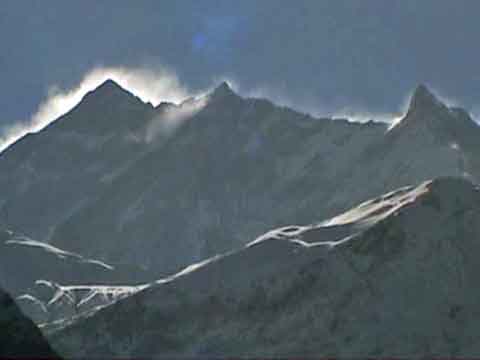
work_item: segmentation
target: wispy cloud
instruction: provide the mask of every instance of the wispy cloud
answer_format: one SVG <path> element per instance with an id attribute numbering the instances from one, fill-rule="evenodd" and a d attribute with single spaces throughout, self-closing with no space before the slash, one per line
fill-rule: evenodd
<path id="1" fill-rule="evenodd" d="M 148 68 L 102 67 L 97 67 L 85 75 L 79 84 L 71 89 L 61 89 L 55 85 L 51 86 L 45 101 L 40 104 L 36 112 L 28 121 L 24 121 L 3 129 L 0 139 L 0 152 L 27 133 L 37 132 L 56 119 L 66 113 L 79 103 L 86 93 L 93 90 L 108 79 L 112 79 L 120 85 L 133 93 L 145 102 L 151 102 L 154 106 L 162 101 L 179 102 L 190 96 L 188 89 L 182 85 L 174 73 L 162 67 L 158 67 L 154 69 Z"/>
<path id="2" fill-rule="evenodd" d="M 164 112 L 150 121 L 146 127 L 145 140 L 147 143 L 151 142 L 160 135 L 165 136 L 169 136 L 187 119 L 199 112 L 208 102 L 208 97 L 204 96 L 201 96 L 197 98 L 188 100 L 177 106 L 168 107 Z"/>

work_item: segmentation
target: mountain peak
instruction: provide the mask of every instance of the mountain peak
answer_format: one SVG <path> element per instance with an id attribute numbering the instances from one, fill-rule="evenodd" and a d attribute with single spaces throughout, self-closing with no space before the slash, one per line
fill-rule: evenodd
<path id="1" fill-rule="evenodd" d="M 77 109 L 89 109 L 88 111 L 95 109 L 101 110 L 112 107 L 119 108 L 119 107 L 144 105 L 143 101 L 129 91 L 120 86 L 118 83 L 111 79 L 108 79 L 94 89 L 85 94 L 81 102 L 78 104 Z"/>
<path id="2" fill-rule="evenodd" d="M 450 107 L 437 98 L 425 85 L 419 85 L 412 94 L 408 110 L 404 117 L 399 121 L 393 123 L 389 128 L 388 132 L 395 136 L 401 134 L 414 135 L 423 137 L 428 136 L 438 142 L 448 144 L 460 142 L 465 146 L 475 148 L 478 144 L 478 126 L 465 109 L 454 107 Z"/>
<path id="3" fill-rule="evenodd" d="M 102 88 L 121 88 L 121 86 L 112 79 L 109 78 L 102 83 L 102 84 L 97 87 L 97 89 Z"/>
<path id="4" fill-rule="evenodd" d="M 124 95 L 134 96 L 130 92 L 121 87 L 118 83 L 111 79 L 107 79 L 101 84 L 93 90 L 89 92 L 85 95 L 85 98 L 90 98 L 94 96 L 103 98 L 108 97 L 116 97 Z"/>
<path id="5" fill-rule="evenodd" d="M 432 92 L 428 89 L 426 85 L 421 84 L 416 87 L 411 98 L 408 112 L 424 111 L 428 111 L 440 107 L 445 108 L 445 105 L 440 102 Z"/>
<path id="6" fill-rule="evenodd" d="M 430 128 L 437 128 L 441 123 L 445 123 L 451 116 L 449 108 L 438 99 L 429 89 L 426 85 L 420 83 L 416 88 L 411 96 L 408 111 L 402 119 L 391 126 L 389 131 L 394 128 L 417 127 L 422 124 Z"/>
<path id="7" fill-rule="evenodd" d="M 146 103 L 111 79 L 108 79 L 94 89 L 86 93 L 78 104 L 63 116 L 61 122 L 53 124 L 52 126 L 64 128 L 68 128 L 91 133 L 98 133 L 108 131 L 114 128 L 117 129 L 122 126 L 129 127 L 133 126 L 143 119 L 153 107 L 150 103 Z M 67 120 L 74 118 L 79 120 Z"/>
<path id="8" fill-rule="evenodd" d="M 215 88 L 211 94 L 212 99 L 213 98 L 222 98 L 227 96 L 236 95 L 229 84 L 225 81 L 223 81 Z"/>

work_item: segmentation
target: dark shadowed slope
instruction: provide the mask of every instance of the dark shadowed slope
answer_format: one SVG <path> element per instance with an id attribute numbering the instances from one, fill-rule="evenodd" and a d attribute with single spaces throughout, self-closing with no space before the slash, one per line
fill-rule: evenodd
<path id="1" fill-rule="evenodd" d="M 24 236 L 5 230 L 0 230 L 0 283 L 2 287 L 15 297 L 24 312 L 30 316 L 36 323 L 54 320 L 88 308 L 93 302 L 83 300 L 90 295 L 93 299 L 92 284 L 103 289 L 115 284 L 123 286 L 127 284 L 131 286 L 154 279 L 138 266 L 128 266 L 120 264 L 111 265 L 74 253 L 68 252 L 45 243 L 36 241 Z M 115 293 L 114 296 L 104 296 L 103 303 L 108 302 L 121 295 Z M 61 296 L 61 291 L 66 289 L 66 296 Z M 93 300 L 98 300 L 99 296 Z"/>
<path id="2" fill-rule="evenodd" d="M 138 293 L 57 329 L 50 337 L 55 347 L 65 355 L 120 357 L 154 357 L 192 356 L 221 357 L 225 356 L 286 357 L 300 356 L 371 357 L 428 357 L 437 356 L 478 357 L 480 353 L 478 337 L 480 314 L 477 301 L 480 295 L 477 278 L 480 267 L 478 256 L 480 249 L 480 192 L 478 186 L 459 178 L 440 178 L 415 186 L 402 188 L 366 202 L 339 216 L 315 225 L 286 227 L 269 232 L 240 250 L 189 267 L 174 276 L 157 281 Z"/>
<path id="3" fill-rule="evenodd" d="M 0 359 L 59 359 L 42 335 L 40 331 L 31 320 L 24 316 L 9 295 L 0 289 Z"/>
<path id="4" fill-rule="evenodd" d="M 41 242 L 35 241 L 27 237 L 3 230 L 0 234 L 0 281 L 7 290 L 16 296 L 34 286 L 37 280 L 46 280 L 62 284 L 77 285 L 85 285 L 94 283 L 98 285 L 119 284 L 141 282 L 148 278 L 145 272 L 141 268 L 121 265 L 110 265 L 94 259 L 84 257 L 78 254 L 69 252 Z"/>
<path id="5" fill-rule="evenodd" d="M 107 81 L 95 90 L 87 94 L 76 107 L 39 132 L 27 135 L 12 145 L 0 154 L 0 185 L 2 192 L 0 199 L 0 223 L 5 228 L 24 233 L 37 240 L 48 240 L 57 225 L 94 199 L 108 183 L 110 178 L 123 169 L 146 149 L 142 127 L 152 118 L 155 111 L 151 105 L 143 102 L 111 81 Z"/>

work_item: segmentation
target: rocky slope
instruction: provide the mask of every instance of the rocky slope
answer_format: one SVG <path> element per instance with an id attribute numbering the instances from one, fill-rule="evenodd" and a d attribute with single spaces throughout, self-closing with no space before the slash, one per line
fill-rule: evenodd
<path id="1" fill-rule="evenodd" d="M 375 123 L 359 124 L 337 119 L 317 119 L 273 104 L 267 100 L 244 98 L 234 93 L 225 82 L 209 94 L 177 104 L 162 103 L 156 108 L 142 102 L 109 80 L 85 97 L 76 108 L 39 133 L 28 136 L 12 146 L 0 156 L 0 184 L 4 190 L 0 198 L 0 216 L 10 228 L 18 229 L 36 239 L 45 240 L 60 248 L 109 263 L 145 264 L 156 276 L 173 272 L 193 262 L 243 246 L 246 241 L 271 228 L 290 222 L 308 223 L 320 218 L 327 218 L 375 195 L 438 176 L 454 175 L 479 179 L 480 155 L 475 140 L 480 137 L 480 129 L 463 110 L 446 107 L 422 85 L 414 92 L 408 112 L 399 124 L 391 129 L 385 124 Z"/>
<path id="2" fill-rule="evenodd" d="M 193 265 L 174 275 L 150 284 L 140 291 L 109 306 L 80 316 L 74 321 L 55 328 L 49 337 L 55 348 L 63 355 L 114 357 L 234 356 L 277 357 L 310 356 L 361 357 L 429 357 L 436 356 L 475 357 L 480 355 L 478 336 L 480 314 L 477 300 L 480 295 L 477 284 L 480 244 L 480 191 L 478 186 L 463 178 L 441 178 L 415 186 L 405 187 L 366 202 L 341 215 L 320 223 L 306 226 L 289 226 L 269 232 L 239 250 Z"/>
<path id="3" fill-rule="evenodd" d="M 56 355 L 33 322 L 22 314 L 20 310 L 15 304 L 12 298 L 2 290 L 0 290 L 0 359 L 59 359 L 58 355 Z"/>
<path id="4" fill-rule="evenodd" d="M 87 94 L 80 104 L 39 132 L 27 135 L 9 147 L 0 154 L 0 184 L 2 191 L 0 198 L 0 225 L 42 241 L 49 239 L 56 226 L 95 198 L 108 183 L 109 178 L 112 174 L 124 168 L 146 149 L 144 142 L 131 135 L 140 128 L 153 116 L 154 110 L 151 104 L 146 104 L 111 81 L 107 81 L 94 91 Z"/>
<path id="5" fill-rule="evenodd" d="M 93 304 L 98 305 L 98 300 L 104 303 L 110 302 L 112 297 L 116 298 L 124 292 L 111 290 L 112 284 L 123 288 L 126 284 L 132 285 L 154 279 L 139 267 L 126 266 L 119 264 L 111 265 L 90 258 L 86 258 L 78 254 L 65 251 L 48 244 L 36 241 L 11 231 L 1 230 L 0 235 L 0 285 L 14 296 L 24 312 L 38 324 L 71 315 L 88 308 Z M 96 296 L 101 289 L 103 296 Z M 95 287 L 90 286 L 95 283 Z"/>
<path id="6" fill-rule="evenodd" d="M 223 84 L 205 99 L 191 100 L 204 103 L 165 142 L 141 158 L 126 172 L 117 177 L 97 199 L 59 226 L 51 241 L 59 246 L 111 261 L 142 262 L 165 274 L 212 255 L 241 247 L 244 241 L 272 228 L 292 221 L 306 223 L 331 216 L 377 194 L 438 176 L 470 176 L 477 179 L 480 171 L 478 148 L 472 139 L 480 137 L 480 129 L 465 113 L 445 107 L 422 85 L 413 95 L 409 111 L 398 126 L 389 130 L 385 124 L 355 124 L 340 120 L 314 119 L 262 100 L 241 98 Z"/>

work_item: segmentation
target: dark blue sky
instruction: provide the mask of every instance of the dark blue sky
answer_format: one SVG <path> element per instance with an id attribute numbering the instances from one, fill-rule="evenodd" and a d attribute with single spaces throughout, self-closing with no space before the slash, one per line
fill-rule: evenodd
<path id="1" fill-rule="evenodd" d="M 97 66 L 151 67 L 166 66 L 175 72 L 182 84 L 193 90 L 199 90 L 211 85 L 212 81 L 220 76 L 232 77 L 246 93 L 262 87 L 274 97 L 282 97 L 304 109 L 321 109 L 328 113 L 349 109 L 376 113 L 398 111 L 407 95 L 417 83 L 422 82 L 469 109 L 476 109 L 480 93 L 479 70 L 480 1 L 470 0 L 352 0 L 348 1 L 336 0 L 235 0 L 102 1 L 94 0 L 71 1 L 57 0 L 41 1 L 3 0 L 0 7 L 0 65 L 1 73 L 0 122 L 4 124 L 27 118 L 34 112 L 52 85 L 68 88 L 76 85 L 87 72 Z"/>

